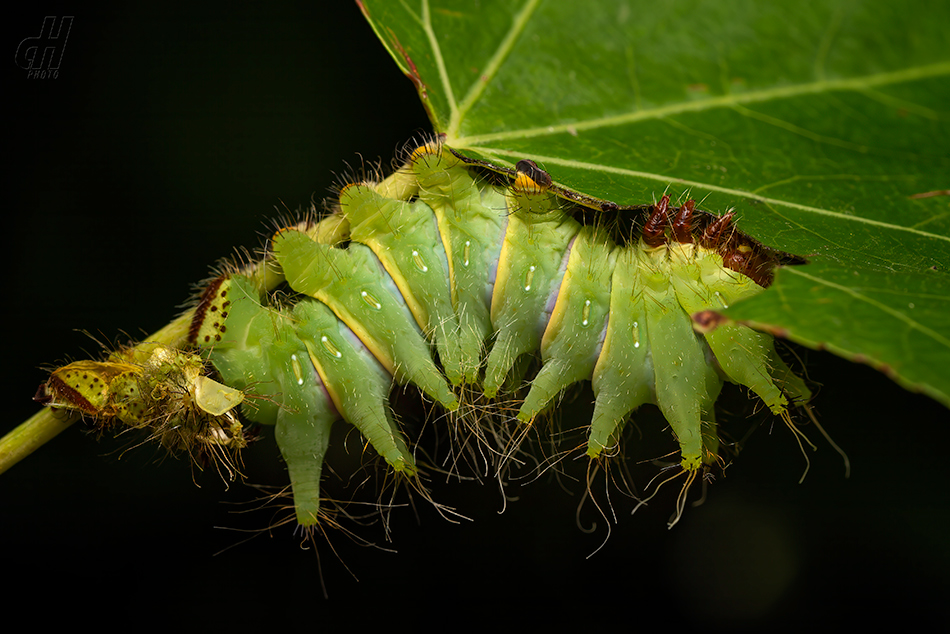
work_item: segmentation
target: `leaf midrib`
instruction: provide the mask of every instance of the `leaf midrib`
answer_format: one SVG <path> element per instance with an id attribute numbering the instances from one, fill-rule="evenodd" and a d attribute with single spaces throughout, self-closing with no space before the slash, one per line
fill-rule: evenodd
<path id="1" fill-rule="evenodd" d="M 784 99 L 811 94 L 846 91 L 868 91 L 876 87 L 907 82 L 950 74 L 950 61 L 908 68 L 902 70 L 861 76 L 847 79 L 817 80 L 812 82 L 773 87 L 765 89 L 693 100 L 619 115 L 582 120 L 566 123 L 455 138 L 450 135 L 449 141 L 455 148 L 474 147 L 500 141 L 520 139 L 564 133 L 570 133 L 618 126 L 646 120 L 654 120 L 689 112 L 699 112 L 721 108 L 735 108 L 743 105 Z"/>

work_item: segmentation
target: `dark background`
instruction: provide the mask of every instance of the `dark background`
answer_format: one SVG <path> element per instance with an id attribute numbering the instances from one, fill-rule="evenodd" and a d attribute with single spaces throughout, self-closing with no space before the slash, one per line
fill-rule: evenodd
<path id="1" fill-rule="evenodd" d="M 616 624 L 710 629 L 897 620 L 906 626 L 946 612 L 950 506 L 944 483 L 948 410 L 898 387 L 873 370 L 798 348 L 811 381 L 823 385 L 814 403 L 823 423 L 852 459 L 853 475 L 845 481 L 840 459 L 812 428 L 807 431 L 819 447 L 806 481 L 798 485 L 804 461 L 789 431 L 757 414 L 737 390 L 726 396 L 724 422 L 735 436 L 764 421 L 734 465 L 709 488 L 706 505 L 688 510 L 677 528 L 665 529 L 677 493 L 671 484 L 633 518 L 631 503 L 612 490 L 618 521 L 603 549 L 587 560 L 607 535 L 605 522 L 588 503 L 580 514 L 582 525 L 598 524 L 592 535 L 574 524 L 582 485 L 567 478 L 512 484 L 504 514 L 497 486 L 432 482 L 435 497 L 475 520 L 449 524 L 424 503 L 393 511 L 393 553 L 358 546 L 336 532 L 318 548 L 330 600 L 323 600 L 316 557 L 286 525 L 239 543 L 255 531 L 284 516 L 247 504 L 258 492 L 241 484 L 225 489 L 214 472 L 192 473 L 185 461 L 165 459 L 149 447 L 122 454 L 126 441 L 100 441 L 73 428 L 0 478 L 0 533 L 7 608 L 46 606 L 34 617 L 44 624 L 184 622 L 273 627 L 290 623 L 455 628 L 465 613 L 493 626 L 504 622 Z M 7 171 L 5 331 L 3 365 L 4 432 L 36 411 L 30 398 L 45 375 L 40 366 L 98 351 L 83 329 L 105 342 L 140 336 L 165 324 L 214 262 L 239 246 L 255 247 L 277 213 L 323 198 L 339 173 L 366 160 L 389 160 L 398 145 L 429 127 L 411 84 L 402 76 L 352 4 L 326 9 L 314 4 L 274 8 L 74 10 L 46 7 L 5 19 Z M 21 39 L 38 34 L 44 15 L 76 15 L 57 80 L 31 80 L 11 60 Z M 270 435 L 246 453 L 248 479 L 254 483 L 283 484 L 283 468 Z M 379 524 L 352 528 L 364 538 L 384 544 Z M 655 468 L 637 473 L 641 488 Z M 349 436 L 351 454 L 359 454 L 357 438 Z M 568 466 L 583 478 L 582 460 Z M 371 486 L 358 495 L 374 500 Z M 605 503 L 602 481 L 594 488 Z"/>

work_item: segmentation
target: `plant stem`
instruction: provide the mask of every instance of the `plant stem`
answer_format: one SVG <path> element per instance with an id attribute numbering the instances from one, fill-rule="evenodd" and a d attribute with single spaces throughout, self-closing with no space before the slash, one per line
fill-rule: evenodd
<path id="1" fill-rule="evenodd" d="M 44 408 L 0 439 L 0 472 L 1 474 L 67 428 L 80 417 L 48 408 Z"/>

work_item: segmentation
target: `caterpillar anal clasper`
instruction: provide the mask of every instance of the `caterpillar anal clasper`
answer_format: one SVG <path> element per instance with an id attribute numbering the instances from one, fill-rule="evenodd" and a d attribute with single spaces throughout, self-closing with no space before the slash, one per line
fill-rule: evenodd
<path id="1" fill-rule="evenodd" d="M 724 380 L 749 387 L 777 414 L 784 414 L 789 398 L 808 399 L 808 390 L 775 353 L 771 336 L 731 323 L 701 332 L 691 318 L 762 291 L 778 259 L 730 227 L 731 215 L 719 217 L 695 210 L 692 201 L 674 209 L 666 196 L 649 208 L 636 236 L 619 245 L 602 223 L 584 224 L 569 213 L 573 206 L 545 172 L 529 161 L 519 162 L 510 187 L 493 186 L 476 167 L 434 143 L 415 149 L 408 162 L 386 181 L 356 183 L 343 188 L 332 221 L 346 226 L 349 240 L 339 244 L 319 237 L 327 232 L 284 229 L 274 235 L 269 249 L 289 288 L 300 297 L 292 308 L 278 306 L 246 276 L 226 275 L 209 285 L 192 325 L 192 342 L 205 351 L 227 385 L 268 397 L 242 409 L 249 420 L 278 426 L 277 440 L 292 476 L 298 519 L 303 525 L 318 522 L 320 465 L 331 425 L 340 419 L 356 426 L 393 469 L 412 475 L 416 469 L 406 439 L 392 418 L 387 400 L 391 381 L 413 385 L 452 415 L 462 386 L 476 386 L 489 398 L 503 391 L 526 355 L 539 355 L 541 363 L 515 416 L 519 424 L 530 424 L 572 384 L 590 379 L 596 397 L 586 454 L 596 460 L 617 443 L 620 430 L 632 411 L 649 402 L 659 406 L 680 446 L 682 469 L 692 473 L 718 461 L 719 445 L 714 406 Z M 226 320 L 209 309 L 230 301 Z"/>

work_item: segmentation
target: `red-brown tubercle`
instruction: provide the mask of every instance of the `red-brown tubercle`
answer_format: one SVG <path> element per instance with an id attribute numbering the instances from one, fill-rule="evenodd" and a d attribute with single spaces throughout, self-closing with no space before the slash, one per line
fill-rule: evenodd
<path id="1" fill-rule="evenodd" d="M 673 219 L 670 223 L 669 197 L 665 194 L 653 209 L 642 230 L 643 242 L 650 247 L 660 247 L 668 241 L 665 232 L 667 226 L 671 227 L 673 240 L 682 244 L 698 243 L 700 247 L 716 251 L 722 256 L 725 267 L 745 275 L 763 287 L 768 287 L 773 281 L 773 271 L 777 261 L 764 246 L 733 228 L 732 223 L 734 212 L 729 212 L 718 218 L 706 212 L 695 212 L 695 200 L 687 200 L 679 209 L 673 208 Z"/>

